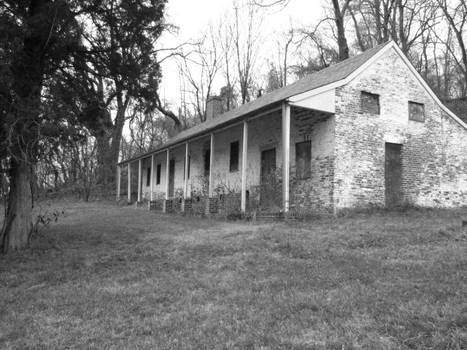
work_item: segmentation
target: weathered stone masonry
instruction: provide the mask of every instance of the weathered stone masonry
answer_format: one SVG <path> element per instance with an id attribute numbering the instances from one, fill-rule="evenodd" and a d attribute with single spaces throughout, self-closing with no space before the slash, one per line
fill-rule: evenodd
<path id="1" fill-rule="evenodd" d="M 403 156 L 403 189 L 404 201 L 413 205 L 434 207 L 438 206 L 449 207 L 467 205 L 467 130 L 444 112 L 428 93 L 405 64 L 397 52 L 392 51 L 375 62 L 356 79 L 349 84 L 336 89 L 336 156 L 334 185 L 335 191 L 334 196 L 336 208 L 374 205 L 381 206 L 385 205 L 385 179 L 384 175 L 385 142 L 402 144 Z M 381 115 L 362 112 L 360 101 L 361 91 L 366 91 L 380 95 Z M 408 101 L 425 104 L 425 122 L 410 121 L 408 117 Z"/>

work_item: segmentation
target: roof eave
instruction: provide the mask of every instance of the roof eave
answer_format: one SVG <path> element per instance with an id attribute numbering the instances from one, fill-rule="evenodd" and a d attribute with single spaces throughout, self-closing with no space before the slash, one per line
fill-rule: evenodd
<path id="1" fill-rule="evenodd" d="M 124 165 L 150 156 L 153 154 L 161 153 L 169 149 L 173 149 L 190 140 L 209 135 L 214 132 L 219 131 L 227 127 L 232 127 L 237 124 L 241 123 L 245 120 L 253 117 L 254 118 L 260 117 L 266 114 L 272 113 L 280 109 L 282 104 L 288 100 L 284 99 L 267 105 L 263 107 L 253 111 L 243 114 L 232 120 L 228 120 L 223 123 L 221 123 L 209 128 L 201 130 L 200 132 L 193 134 L 171 143 L 169 139 L 169 141 L 163 145 L 157 148 L 126 160 L 121 161 L 116 165 L 119 166 Z"/>

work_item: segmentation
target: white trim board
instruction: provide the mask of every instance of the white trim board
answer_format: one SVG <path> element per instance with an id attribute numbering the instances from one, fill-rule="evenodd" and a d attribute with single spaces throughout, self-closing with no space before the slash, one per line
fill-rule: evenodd
<path id="1" fill-rule="evenodd" d="M 289 102 L 290 105 L 304 108 L 309 109 L 321 111 L 334 114 L 336 106 L 335 99 L 335 89 L 327 89 L 329 90 L 300 99 L 290 99 Z"/>

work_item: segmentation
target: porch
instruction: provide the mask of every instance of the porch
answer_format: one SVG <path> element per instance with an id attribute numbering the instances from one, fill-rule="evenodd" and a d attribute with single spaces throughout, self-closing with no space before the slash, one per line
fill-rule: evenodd
<path id="1" fill-rule="evenodd" d="M 324 111 L 283 102 L 274 108 L 252 115 L 237 122 L 184 141 L 118 166 L 117 187 L 117 199 L 121 196 L 121 172 L 124 165 L 127 169 L 127 201 L 147 202 L 149 210 L 159 210 L 167 213 L 174 212 L 207 215 L 247 215 L 253 212 L 264 211 L 276 213 L 327 211 L 333 211 L 332 187 L 334 160 L 334 117 L 333 110 Z M 137 189 L 132 197 L 135 176 Z"/>

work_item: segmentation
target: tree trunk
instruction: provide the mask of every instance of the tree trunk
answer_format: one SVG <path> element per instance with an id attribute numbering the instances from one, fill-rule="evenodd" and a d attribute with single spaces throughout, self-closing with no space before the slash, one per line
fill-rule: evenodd
<path id="1" fill-rule="evenodd" d="M 10 189 L 7 202 L 7 212 L 2 233 L 2 241 L 3 251 L 16 250 L 22 249 L 28 246 L 33 226 L 32 223 L 32 212 L 33 206 L 31 185 L 32 173 L 30 164 L 22 160 L 16 160 L 12 159 L 11 163 L 10 184 Z"/>
<path id="2" fill-rule="evenodd" d="M 112 137 L 112 141 L 110 146 L 109 161 L 110 166 L 109 171 L 109 179 L 112 184 L 115 182 L 116 169 L 116 165 L 118 161 L 120 151 L 120 147 L 122 136 L 123 129 L 125 121 L 125 116 L 126 106 L 122 106 L 118 108 Z"/>
<path id="3" fill-rule="evenodd" d="M 111 149 L 109 143 L 109 139 L 106 133 L 101 134 L 103 135 L 96 136 L 97 150 L 96 148 L 97 168 L 98 166 L 97 173 L 98 183 L 106 186 L 111 183 L 113 178 L 111 173 L 112 163 L 112 156 L 110 153 Z"/>
<path id="4" fill-rule="evenodd" d="M 346 38 L 345 33 L 343 18 L 338 18 L 340 19 L 336 19 L 337 30 L 338 36 L 339 58 L 339 61 L 345 60 L 345 59 L 349 58 L 349 50 Z"/>
<path id="5" fill-rule="evenodd" d="M 374 3 L 374 11 L 376 27 L 376 40 L 379 45 L 383 42 L 384 33 L 387 28 L 383 28 L 383 26 L 381 20 L 381 4 L 380 0 L 375 0 Z"/>
<path id="6" fill-rule="evenodd" d="M 363 53 L 366 49 L 366 47 L 360 30 L 359 25 L 354 12 L 351 8 L 349 11 L 354 24 L 355 33 L 357 38 L 357 42 L 360 49 Z"/>
<path id="7" fill-rule="evenodd" d="M 11 133 L 15 136 L 10 157 L 9 191 L 8 195 L 6 216 L 0 237 L 3 251 L 18 250 L 27 247 L 32 230 L 32 210 L 33 206 L 32 185 L 33 174 L 31 164 L 37 155 L 37 127 L 40 123 L 41 92 L 45 67 L 50 68 L 44 60 L 48 59 L 47 46 L 50 40 L 54 25 L 53 21 L 49 18 L 51 1 L 45 0 L 28 1 L 28 12 L 24 22 L 25 34 L 22 46 L 16 54 L 11 67 L 13 79 L 13 89 L 16 101 L 11 105 L 16 121 L 9 126 Z"/>
<path id="8" fill-rule="evenodd" d="M 404 9 L 404 5 L 403 5 L 401 0 L 398 1 L 399 19 L 399 39 L 401 47 L 401 49 L 405 55 L 408 55 L 408 51 L 409 51 L 407 39 L 405 32 L 405 26 Z"/>
<path id="9" fill-rule="evenodd" d="M 337 38 L 339 53 L 339 62 L 349 58 L 349 49 L 348 44 L 345 33 L 344 20 L 345 13 L 347 8 L 350 2 L 351 1 L 347 0 L 341 11 L 340 7 L 338 0 L 332 0 L 333 5 L 334 9 L 335 21 L 337 32 Z"/>

